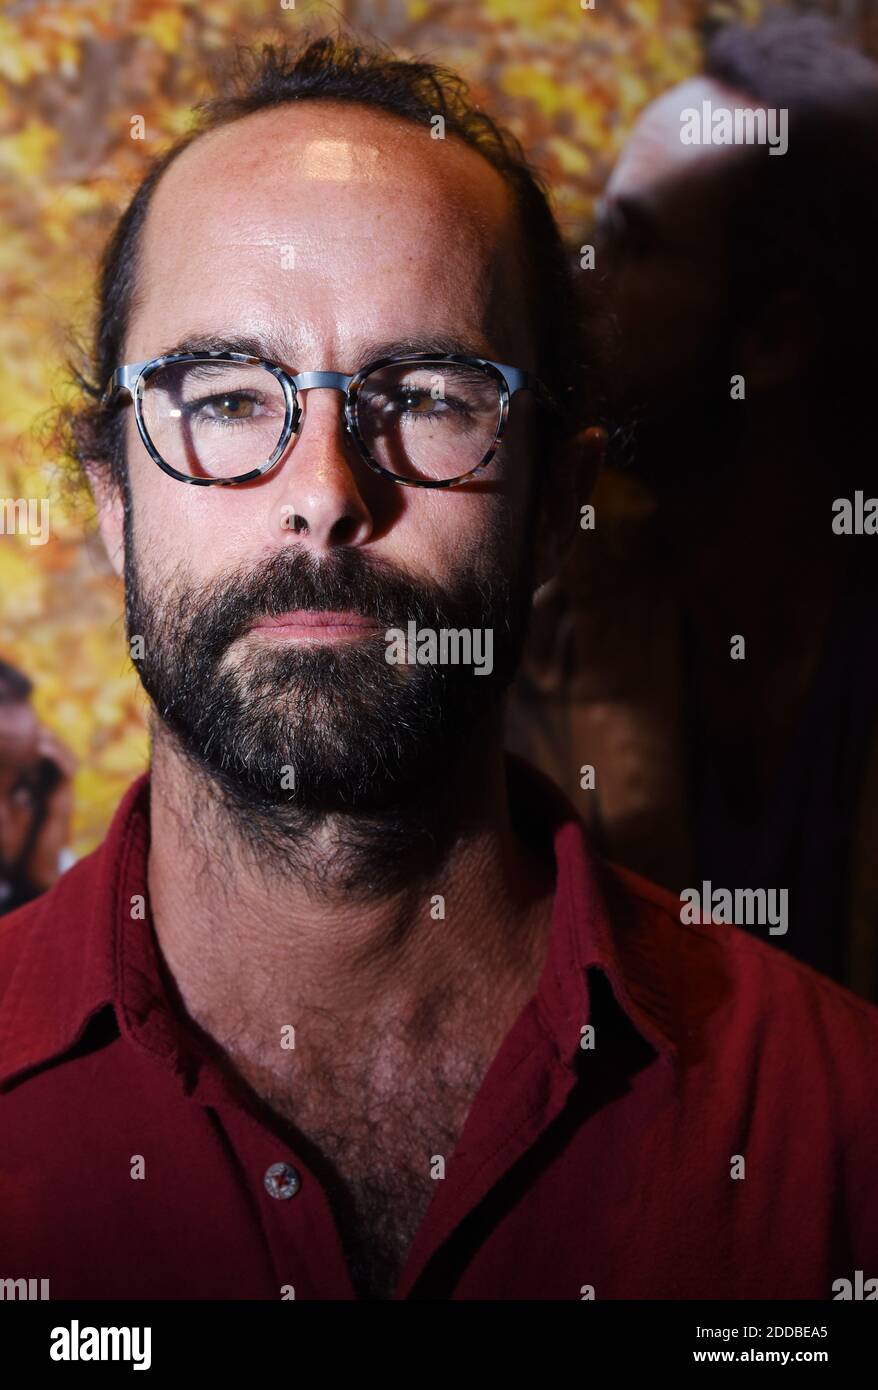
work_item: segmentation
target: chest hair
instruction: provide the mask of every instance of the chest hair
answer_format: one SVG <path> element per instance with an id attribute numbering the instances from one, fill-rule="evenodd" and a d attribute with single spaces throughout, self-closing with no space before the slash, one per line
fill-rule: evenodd
<path id="1" fill-rule="evenodd" d="M 361 1298 L 390 1298 L 401 1274 L 413 1240 L 441 1178 L 430 1177 L 437 1156 L 449 1161 L 499 1041 L 477 1042 L 459 1027 L 421 1027 L 415 1044 L 410 1024 L 404 1031 L 385 1026 L 378 1037 L 352 1039 L 348 1049 L 322 1048 L 315 1056 L 298 1049 L 285 1054 L 283 1072 L 247 1058 L 233 1057 L 236 1068 L 260 1098 L 315 1148 L 328 1174 L 326 1185 L 357 1294 Z"/>

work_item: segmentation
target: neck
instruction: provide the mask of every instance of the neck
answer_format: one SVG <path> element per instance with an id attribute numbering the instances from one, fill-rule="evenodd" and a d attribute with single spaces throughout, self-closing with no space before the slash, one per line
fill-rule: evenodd
<path id="1" fill-rule="evenodd" d="M 383 1020 L 420 1017 L 430 1001 L 456 999 L 464 990 L 494 1004 L 504 991 L 521 1003 L 535 985 L 544 956 L 553 892 L 553 867 L 519 839 L 510 821 L 501 737 L 482 730 L 467 753 L 406 817 L 346 814 L 292 819 L 283 807 L 273 812 L 274 834 L 253 835 L 253 819 L 183 755 L 166 729 L 154 721 L 151 775 L 151 840 L 148 871 L 151 910 L 158 943 L 187 1013 L 214 1038 L 239 1037 L 243 1051 L 278 1048 L 281 1025 L 305 1023 L 312 1043 L 353 1024 L 380 1026 Z"/>

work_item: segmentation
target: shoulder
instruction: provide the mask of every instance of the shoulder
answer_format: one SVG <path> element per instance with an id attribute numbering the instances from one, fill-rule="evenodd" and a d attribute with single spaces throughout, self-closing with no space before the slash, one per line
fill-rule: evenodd
<path id="1" fill-rule="evenodd" d="M 142 774 L 130 785 L 118 805 L 102 843 L 71 866 L 50 890 L 0 919 L 0 1000 L 19 991 L 26 976 L 28 986 L 40 990 L 45 983 L 54 983 L 66 999 L 75 994 L 85 996 L 96 984 L 105 985 L 108 958 L 112 953 L 112 931 L 118 896 L 125 884 L 138 893 L 145 893 L 148 822 L 149 774 Z M 3 1017 L 0 1011 L 0 1038 Z"/>
<path id="2" fill-rule="evenodd" d="M 673 1001 L 673 1013 L 686 1038 L 708 1041 L 714 1052 L 737 1058 L 738 1065 L 772 1059 L 789 1075 L 809 1070 L 813 1079 L 831 1074 L 843 1091 L 872 1090 L 871 1069 L 878 1061 L 878 1008 L 798 960 L 770 939 L 764 940 L 740 926 L 717 923 L 692 924 L 681 921 L 680 898 L 612 864 L 607 868 L 613 896 L 622 895 L 629 901 L 628 929 L 640 938 L 648 937 L 664 984 Z M 827 923 L 827 931 L 842 929 L 841 913 L 837 923 Z"/>
<path id="3" fill-rule="evenodd" d="M 95 939 L 94 924 L 99 850 L 73 865 L 48 892 L 0 919 L 0 1083 L 24 1068 L 52 1056 L 76 1028 L 83 1013 L 104 990 L 113 968 L 106 952 Z"/>

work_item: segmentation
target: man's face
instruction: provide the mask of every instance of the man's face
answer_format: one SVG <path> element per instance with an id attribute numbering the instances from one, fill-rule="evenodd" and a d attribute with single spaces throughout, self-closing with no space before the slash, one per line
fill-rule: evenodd
<path id="1" fill-rule="evenodd" d="M 325 810 L 375 807 L 418 794 L 495 702 L 514 668 L 531 591 L 530 401 L 518 394 L 500 452 L 480 480 L 451 490 L 404 489 L 371 472 L 343 433 L 341 393 L 319 389 L 302 394 L 303 421 L 296 441 L 266 477 L 234 488 L 189 487 L 166 476 L 147 456 L 128 411 L 129 507 L 125 551 L 129 635 L 145 639 L 139 673 L 160 715 L 192 757 L 241 802 Z M 148 214 L 124 361 L 137 361 L 176 350 L 193 336 L 212 335 L 234 350 L 242 339 L 264 341 L 264 353 L 292 372 L 327 370 L 351 373 L 398 343 L 455 343 L 457 349 L 534 370 L 513 206 L 504 182 L 480 157 L 455 140 L 432 140 L 428 131 L 358 107 L 310 103 L 249 117 L 200 139 L 164 174 Z M 412 619 L 421 627 L 493 628 L 494 673 L 487 677 L 464 667 L 390 665 L 384 632 Z M 119 549 L 120 507 L 103 512 L 102 529 L 111 554 Z M 348 615 L 347 626 L 302 628 L 302 612 Z M 269 615 L 300 614 L 286 627 L 255 627 Z"/>
<path id="2" fill-rule="evenodd" d="M 709 462 L 700 448 L 705 427 L 715 455 L 729 429 L 717 430 L 716 411 L 722 412 L 729 397 L 729 377 L 733 370 L 733 327 L 727 290 L 741 154 L 733 148 L 715 145 L 685 145 L 681 139 L 681 114 L 686 108 L 754 106 L 753 100 L 708 79 L 695 79 L 672 89 L 646 108 L 619 157 L 600 204 L 595 232 L 596 265 L 588 324 L 592 351 L 610 411 L 616 419 L 642 428 L 634 466 L 659 486 L 677 469 L 687 470 L 678 452 L 691 432 L 696 466 Z M 665 446 L 665 458 L 646 456 Z"/>

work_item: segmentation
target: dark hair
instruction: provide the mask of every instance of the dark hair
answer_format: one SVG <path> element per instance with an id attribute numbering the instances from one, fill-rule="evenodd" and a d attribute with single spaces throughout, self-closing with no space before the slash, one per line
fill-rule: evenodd
<path id="1" fill-rule="evenodd" d="M 31 680 L 23 673 L 4 660 L 0 659 L 0 704 L 16 704 L 28 700 L 33 688 Z"/>
<path id="2" fill-rule="evenodd" d="M 398 59 L 388 47 L 354 45 L 339 37 L 324 36 L 298 45 L 239 49 L 227 79 L 228 90 L 198 104 L 195 127 L 154 162 L 116 226 L 104 254 L 99 279 L 96 325 L 87 367 L 72 370 L 84 399 L 61 416 L 61 442 L 79 480 L 89 462 L 108 470 L 117 487 L 125 488 L 124 434 L 120 411 L 101 407 L 100 396 L 120 357 L 135 286 L 139 240 L 153 193 L 167 167 L 200 135 L 253 113 L 292 102 L 320 100 L 348 103 L 384 111 L 427 128 L 437 115 L 444 119 L 446 135 L 461 139 L 498 171 L 512 191 L 520 221 L 527 266 L 527 296 L 535 334 L 537 371 L 563 409 L 552 419 L 557 435 L 573 430 L 583 408 L 579 330 L 572 263 L 553 217 L 541 178 L 529 167 L 518 140 L 472 103 L 464 80 L 430 61 Z"/>
<path id="3" fill-rule="evenodd" d="M 704 74 L 748 95 L 762 105 L 788 110 L 788 151 L 780 158 L 765 158 L 765 150 L 748 151 L 742 196 L 735 208 L 731 288 L 739 308 L 756 307 L 774 288 L 797 287 L 807 290 L 818 310 L 821 332 L 814 367 L 814 398 L 818 427 L 827 432 L 826 445 L 844 453 L 863 448 L 861 408 L 874 392 L 876 314 L 878 310 L 878 269 L 874 252 L 878 241 L 878 64 L 850 45 L 837 25 L 820 16 L 772 12 L 755 27 L 736 25 L 720 29 L 706 39 Z"/>

